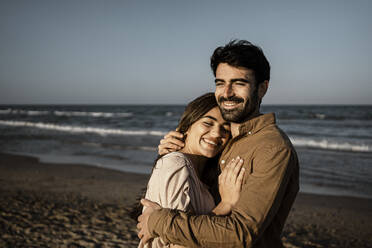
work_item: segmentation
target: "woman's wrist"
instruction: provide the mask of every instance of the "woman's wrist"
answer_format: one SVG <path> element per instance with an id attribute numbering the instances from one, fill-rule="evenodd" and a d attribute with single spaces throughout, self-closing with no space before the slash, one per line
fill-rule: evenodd
<path id="1" fill-rule="evenodd" d="M 230 212 L 234 204 L 231 203 L 227 201 L 223 201 L 222 199 L 221 203 L 224 208 L 229 210 Z"/>
<path id="2" fill-rule="evenodd" d="M 214 214 L 219 215 L 226 215 L 230 213 L 233 206 L 231 203 L 225 201 L 221 201 L 212 211 Z"/>

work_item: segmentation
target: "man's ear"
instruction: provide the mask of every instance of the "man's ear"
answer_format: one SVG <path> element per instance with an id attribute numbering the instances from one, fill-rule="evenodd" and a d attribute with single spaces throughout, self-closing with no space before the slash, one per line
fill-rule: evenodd
<path id="1" fill-rule="evenodd" d="M 270 81 L 266 80 L 264 81 L 258 85 L 259 89 L 258 90 L 258 95 L 260 99 L 262 99 L 266 93 L 269 86 L 269 82 Z"/>

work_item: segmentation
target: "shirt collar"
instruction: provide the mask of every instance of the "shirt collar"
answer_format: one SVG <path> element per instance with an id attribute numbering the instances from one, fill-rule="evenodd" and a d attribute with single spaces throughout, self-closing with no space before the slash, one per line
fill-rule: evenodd
<path id="1" fill-rule="evenodd" d="M 268 125 L 275 124 L 276 122 L 275 114 L 273 113 L 269 113 L 267 114 L 263 114 L 253 118 L 243 123 L 239 126 L 239 136 L 249 134 L 249 135 L 253 134 L 257 132 Z"/>

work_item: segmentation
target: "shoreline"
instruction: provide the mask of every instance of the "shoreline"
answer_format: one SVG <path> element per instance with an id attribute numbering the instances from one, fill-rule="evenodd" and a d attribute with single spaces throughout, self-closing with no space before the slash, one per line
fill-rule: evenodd
<path id="1" fill-rule="evenodd" d="M 30 244 L 66 246 L 73 245 L 88 246 L 102 245 L 124 247 L 137 247 L 138 239 L 136 235 L 136 222 L 129 217 L 129 212 L 146 186 L 149 175 L 125 172 L 87 165 L 46 163 L 41 163 L 36 157 L 0 153 L 0 198 L 3 204 L 0 208 L 0 226 L 2 235 L 0 239 L 0 246 L 16 246 Z M 283 234 L 284 247 L 372 247 L 372 199 L 343 196 L 330 196 L 305 193 L 299 193 L 286 223 Z"/>
<path id="2" fill-rule="evenodd" d="M 40 192 L 63 193 L 76 193 L 84 197 L 103 202 L 110 202 L 114 203 L 119 202 L 128 202 L 132 205 L 135 201 L 136 195 L 140 193 L 141 189 L 146 187 L 149 175 L 127 172 L 90 165 L 85 164 L 53 163 L 41 162 L 38 158 L 33 156 L 3 153 L 0 152 L 0 185 L 2 190 L 39 190 Z M 53 183 L 53 187 L 44 188 L 43 186 L 51 186 Z M 13 181 L 14 183 L 3 183 L 7 181 Z"/>
<path id="3" fill-rule="evenodd" d="M 52 164 L 64 166 L 74 165 L 85 166 L 96 168 L 100 168 L 109 170 L 131 174 L 137 174 L 143 176 L 149 177 L 151 173 L 151 167 L 140 165 L 129 165 L 127 164 L 124 166 L 116 164 L 102 164 L 102 162 L 95 164 L 94 160 L 90 159 L 82 158 L 74 158 L 74 156 L 66 155 L 58 155 L 36 154 L 23 153 L 11 152 L 0 152 L 0 154 L 13 155 L 21 157 L 28 157 L 37 159 L 40 164 Z M 323 196 L 332 197 L 345 197 L 372 200 L 372 195 L 368 195 L 364 193 L 356 193 L 351 191 L 347 191 L 340 189 L 332 188 L 328 186 L 324 185 L 303 184 L 300 186 L 300 190 L 299 194 L 306 194 Z"/>

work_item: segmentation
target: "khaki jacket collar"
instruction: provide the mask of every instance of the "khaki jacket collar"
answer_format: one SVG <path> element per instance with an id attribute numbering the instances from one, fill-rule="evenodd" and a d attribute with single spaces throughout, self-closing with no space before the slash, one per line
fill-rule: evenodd
<path id="1" fill-rule="evenodd" d="M 239 126 L 239 136 L 248 134 L 250 135 L 255 133 L 259 131 L 269 125 L 275 124 L 276 122 L 275 114 L 273 113 L 268 113 L 266 114 L 262 114 L 247 121 L 243 123 Z"/>

